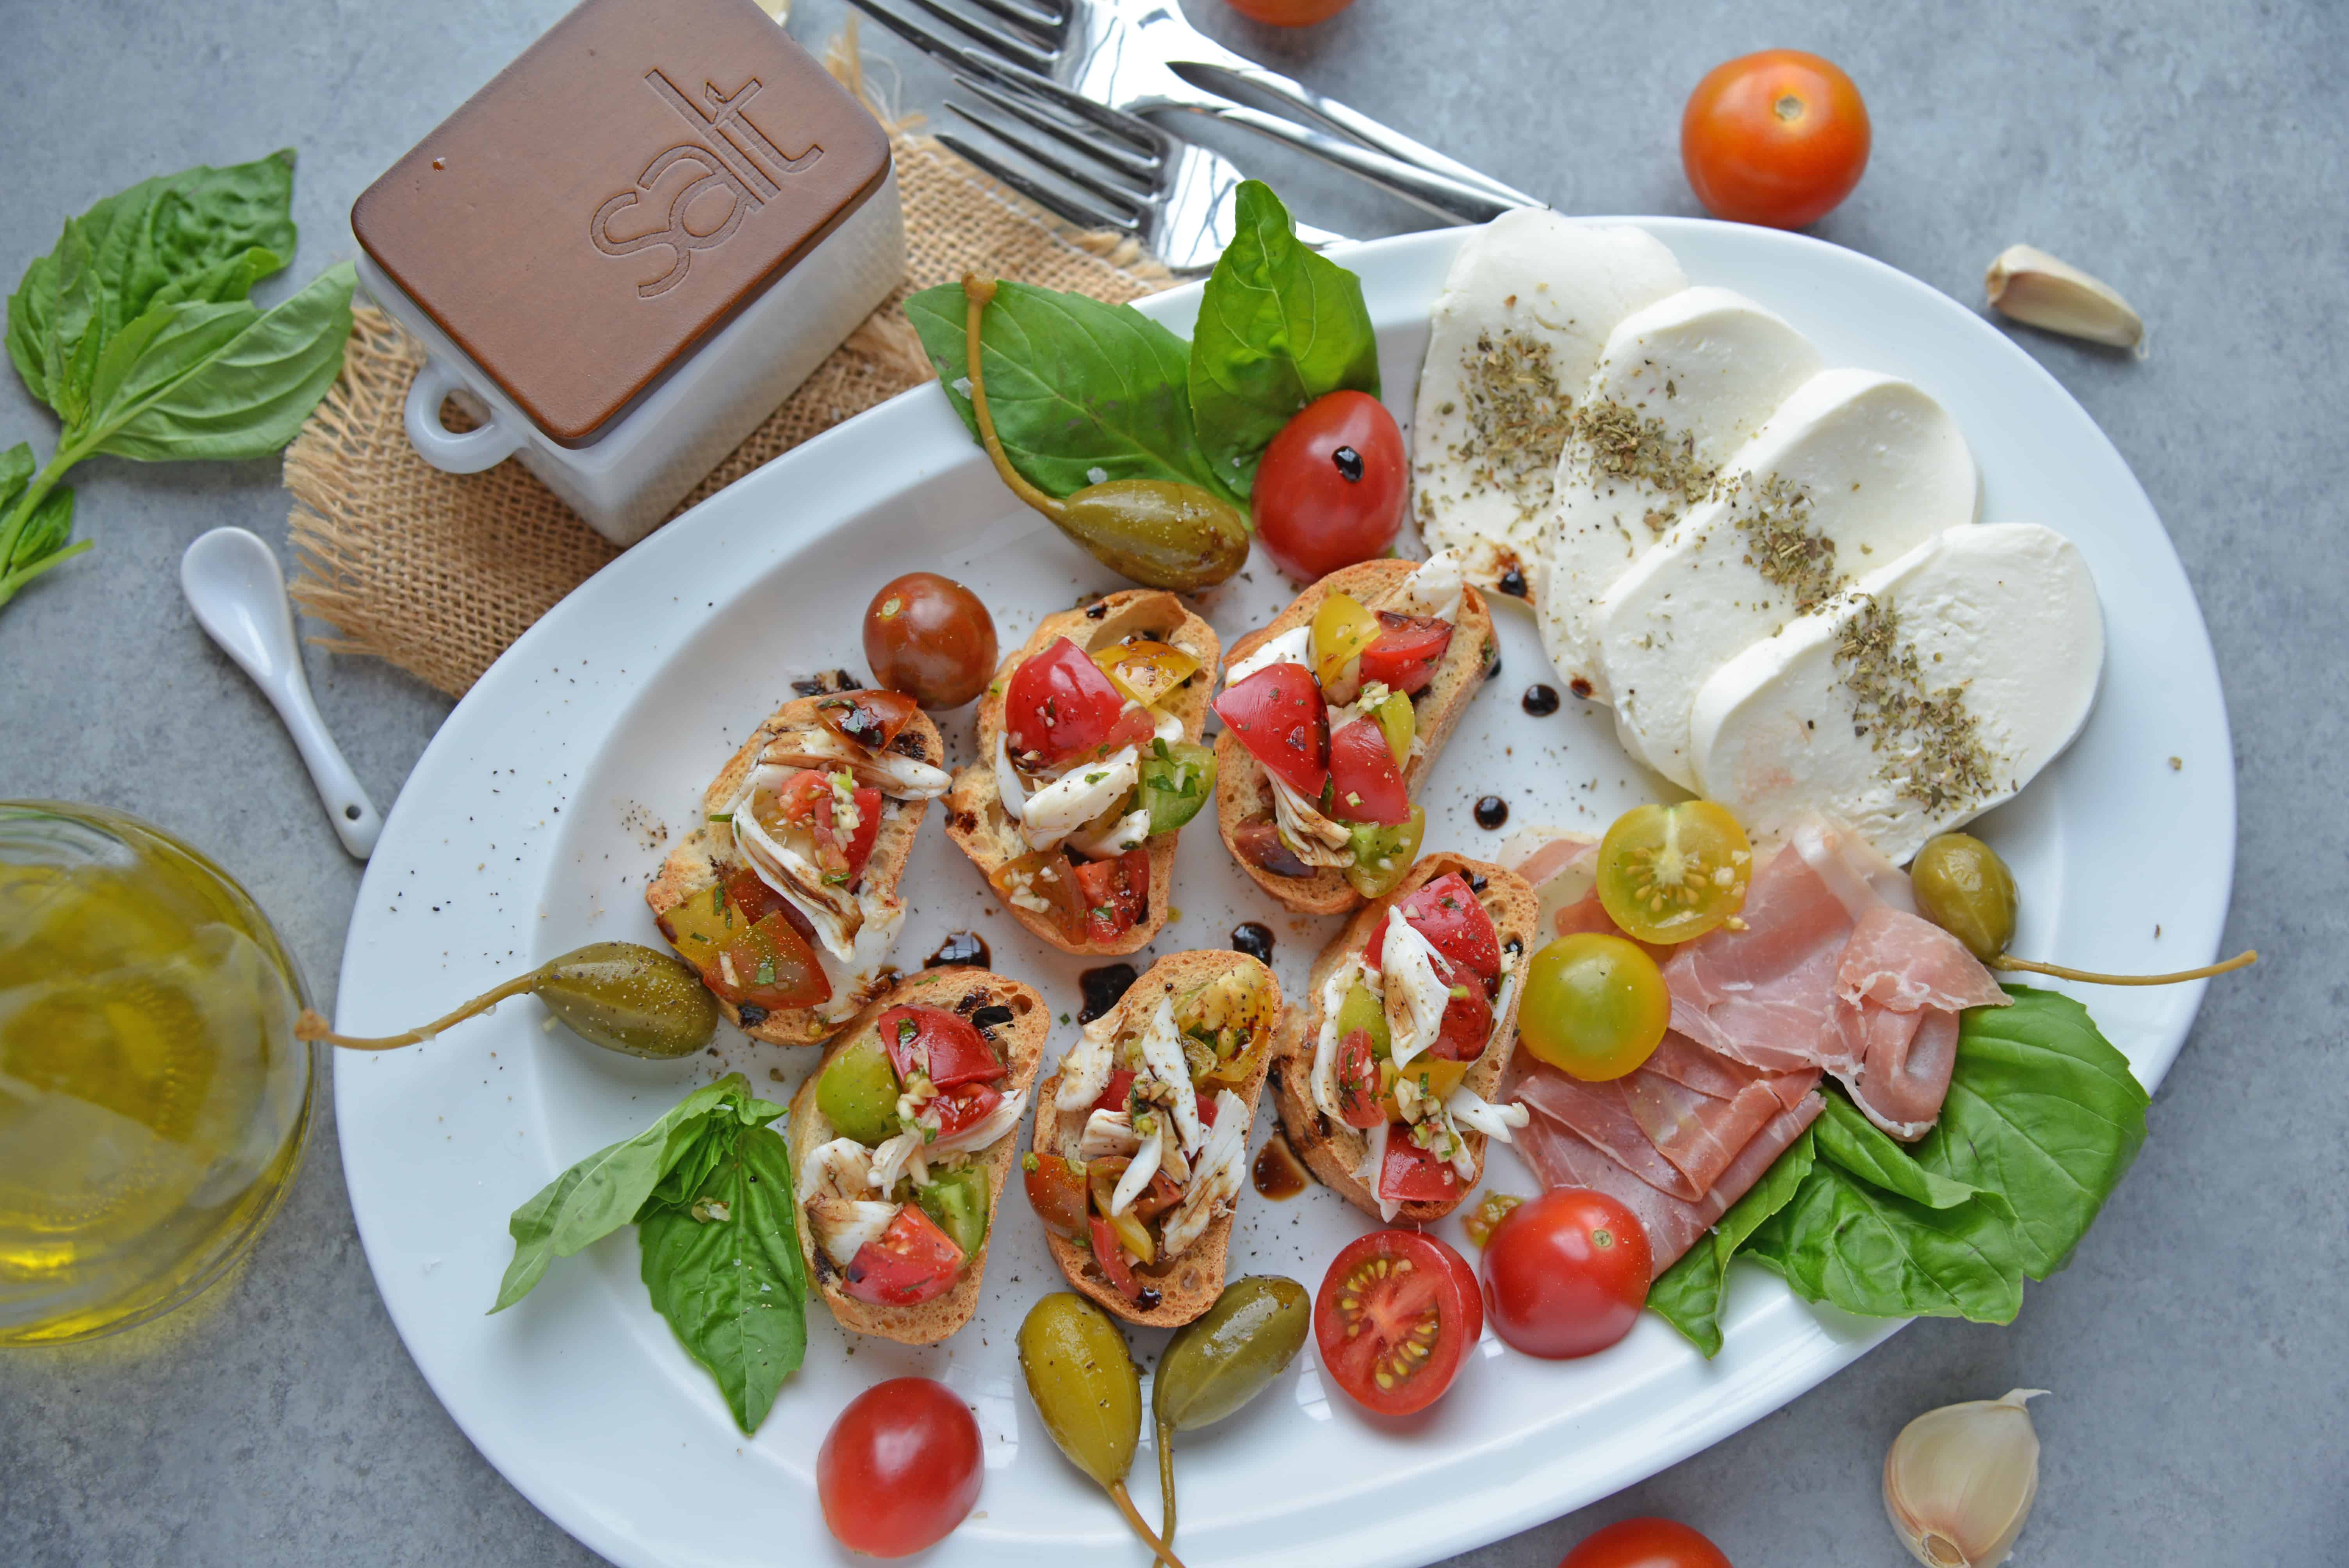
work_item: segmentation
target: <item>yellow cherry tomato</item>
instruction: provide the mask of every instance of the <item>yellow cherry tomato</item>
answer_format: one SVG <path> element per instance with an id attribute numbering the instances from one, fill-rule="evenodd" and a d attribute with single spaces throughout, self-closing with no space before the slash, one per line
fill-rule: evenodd
<path id="1" fill-rule="evenodd" d="M 1154 707 L 1201 667 L 1196 658 L 1181 649 L 1161 641 L 1139 639 L 1099 651 L 1092 657 L 1123 695 L 1145 707 Z"/>
<path id="2" fill-rule="evenodd" d="M 1375 615 L 1358 601 L 1346 594 L 1332 593 L 1325 596 L 1311 623 L 1309 655 L 1317 676 L 1330 703 L 1337 704 L 1351 701 L 1360 686 L 1358 658 L 1380 635 L 1381 626 Z"/>
<path id="3" fill-rule="evenodd" d="M 1415 732 L 1415 712 L 1409 696 L 1401 692 L 1392 692 L 1374 711 L 1373 716 L 1380 725 L 1399 769 L 1407 766 Z"/>
<path id="4" fill-rule="evenodd" d="M 1517 1022 L 1521 1042 L 1538 1058 L 1585 1082 L 1619 1078 L 1641 1066 L 1661 1042 L 1670 1020 L 1670 995 L 1656 962 L 1637 944 L 1610 934 L 1581 933 L 1554 940 L 1533 955 Z"/>
<path id="5" fill-rule="evenodd" d="M 1605 912 L 1623 932 L 1643 942 L 1682 944 L 1713 930 L 1743 910 L 1753 869 L 1752 845 L 1731 812 L 1712 801 L 1693 800 L 1672 805 L 1646 804 L 1622 815 L 1601 841 L 1596 883 Z"/>

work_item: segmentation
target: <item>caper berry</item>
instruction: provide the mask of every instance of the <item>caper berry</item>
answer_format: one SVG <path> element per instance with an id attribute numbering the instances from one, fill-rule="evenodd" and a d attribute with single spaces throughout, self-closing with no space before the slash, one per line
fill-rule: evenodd
<path id="1" fill-rule="evenodd" d="M 1299 1283 L 1279 1276 L 1248 1276 L 1231 1282 L 1205 1315 L 1176 1331 L 1158 1364 L 1152 1394 L 1162 1481 L 1161 1539 L 1171 1542 L 1176 1524 L 1171 1452 L 1174 1433 L 1209 1426 L 1236 1412 L 1261 1393 L 1289 1363 L 1304 1342 L 1311 1323 L 1310 1297 Z"/>
<path id="2" fill-rule="evenodd" d="M 336 1034 L 324 1017 L 305 1008 L 295 1026 L 297 1038 L 359 1049 L 388 1049 L 425 1041 L 513 995 L 534 993 L 560 1020 L 588 1043 L 616 1052 L 659 1060 L 688 1057 L 709 1044 L 719 1018 L 718 1005 L 694 969 L 674 955 L 635 944 L 613 942 L 583 946 L 476 996 L 453 1012 L 422 1027 L 392 1037 L 357 1038 Z"/>
<path id="3" fill-rule="evenodd" d="M 1933 838 L 1920 850 L 1911 867 L 1912 888 L 1920 914 L 1955 936 L 1981 962 L 1991 965 L 2005 952 L 2015 932 L 2019 903 L 2015 882 L 2002 861 L 1986 843 L 1966 833 L 1949 833 Z"/>
<path id="4" fill-rule="evenodd" d="M 1047 1431 L 1065 1457 L 1107 1491 L 1132 1529 L 1169 1564 L 1176 1562 L 1136 1511 L 1124 1484 L 1139 1439 L 1141 1413 L 1140 1378 L 1122 1335 L 1101 1307 L 1071 1293 L 1058 1291 L 1040 1299 L 1024 1319 L 1018 1336 L 1019 1357 L 1028 1390 Z"/>

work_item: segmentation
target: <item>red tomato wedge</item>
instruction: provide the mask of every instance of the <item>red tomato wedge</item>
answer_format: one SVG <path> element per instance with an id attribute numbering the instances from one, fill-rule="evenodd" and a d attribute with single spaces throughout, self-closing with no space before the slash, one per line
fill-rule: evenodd
<path id="1" fill-rule="evenodd" d="M 1139 1300 L 1142 1287 L 1133 1275 L 1110 1222 L 1098 1214 L 1089 1216 L 1094 1258 L 1108 1283 L 1128 1300 Z"/>
<path id="2" fill-rule="evenodd" d="M 940 1119 L 939 1131 L 941 1137 L 954 1134 L 982 1120 L 1002 1102 L 1004 1096 L 999 1091 L 986 1085 L 966 1084 L 957 1088 L 943 1092 L 934 1103 Z"/>
<path id="3" fill-rule="evenodd" d="M 924 1073 L 941 1090 L 965 1084 L 991 1081 L 1005 1075 L 1006 1068 L 974 1026 L 957 1014 L 927 1006 L 904 1005 L 885 1009 L 875 1026 L 902 1083 L 916 1072 Z"/>
<path id="4" fill-rule="evenodd" d="M 842 693 L 819 700 L 816 712 L 820 723 L 826 728 L 854 743 L 876 751 L 895 738 L 920 709 L 914 697 L 898 692 L 885 690 L 864 690 Z"/>
<path id="5" fill-rule="evenodd" d="M 1014 670 L 1007 688 L 1004 719 L 1007 739 L 1012 753 L 1047 767 L 1060 767 L 1102 746 L 1119 722 L 1126 702 L 1104 672 L 1071 639 L 1061 637 Z"/>
<path id="6" fill-rule="evenodd" d="M 1404 781 L 1381 726 L 1366 718 L 1353 720 L 1336 730 L 1330 740 L 1330 778 L 1334 789 L 1333 816 L 1341 821 L 1396 825 L 1409 820 L 1410 803 Z"/>
<path id="7" fill-rule="evenodd" d="M 1112 860 L 1081 862 L 1074 867 L 1073 873 L 1083 913 L 1086 940 L 1097 944 L 1112 942 L 1136 924 L 1147 912 L 1150 885 L 1150 858 L 1147 851 L 1137 848 Z"/>
<path id="8" fill-rule="evenodd" d="M 1300 665 L 1282 663 L 1268 666 L 1226 690 L 1215 699 L 1214 709 L 1240 742 L 1268 770 L 1310 800 L 1319 799 L 1329 775 L 1330 739 L 1325 700 L 1311 673 Z"/>
<path id="9" fill-rule="evenodd" d="M 1069 941 L 1082 941 L 1086 922 L 1071 862 L 1060 847 L 1027 853 L 999 867 L 988 880 L 1009 903 L 1017 895 L 1041 900 L 1047 906 L 1042 914 L 1061 935 Z"/>
<path id="10" fill-rule="evenodd" d="M 1441 1241 L 1415 1231 L 1385 1230 L 1361 1236 L 1337 1254 L 1317 1294 L 1313 1326 L 1323 1366 L 1347 1394 L 1367 1408 L 1384 1415 L 1404 1415 L 1424 1408 L 1448 1389 L 1481 1333 L 1484 1314 L 1474 1272 L 1459 1254 Z"/>
<path id="11" fill-rule="evenodd" d="M 1427 686 L 1444 655 L 1454 629 L 1449 622 L 1382 611 L 1378 614 L 1382 631 L 1361 655 L 1361 676 L 1365 684 L 1377 681 L 1403 693 L 1414 695 Z"/>
<path id="12" fill-rule="evenodd" d="M 882 815 L 882 792 L 875 787 L 855 787 L 852 793 L 856 820 L 852 830 L 843 835 L 837 822 L 838 799 L 830 792 L 817 804 L 815 818 L 820 841 L 832 846 L 842 857 L 852 885 L 860 880 L 871 855 Z"/>
<path id="13" fill-rule="evenodd" d="M 1453 995 L 1447 1003 L 1440 1025 L 1438 1037 L 1430 1047 L 1430 1054 L 1440 1060 L 1470 1061 L 1480 1056 L 1492 1033 L 1495 1011 L 1470 974 L 1439 954 L 1436 965 L 1439 977 L 1448 985 L 1464 987 L 1469 994 Z"/>
<path id="14" fill-rule="evenodd" d="M 842 1287 L 853 1298 L 878 1305 L 911 1305 L 932 1300 L 954 1286 L 966 1259 L 961 1248 L 915 1203 L 903 1204 L 880 1240 L 864 1243 L 851 1261 Z"/>
<path id="15" fill-rule="evenodd" d="M 1379 1181 L 1379 1197 L 1389 1202 L 1451 1202 L 1464 1195 L 1458 1178 L 1451 1164 L 1421 1149 L 1399 1128 L 1390 1132 Z"/>
<path id="16" fill-rule="evenodd" d="M 1117 1068 L 1112 1071 L 1103 1090 L 1090 1109 L 1122 1113 L 1127 1109 L 1131 1088 L 1137 1075 L 1133 1069 Z"/>
<path id="17" fill-rule="evenodd" d="M 1365 1029 L 1353 1029 L 1340 1043 L 1336 1069 L 1337 1093 L 1344 1121 L 1350 1126 L 1366 1129 L 1377 1126 L 1386 1116 L 1381 1102 L 1379 1074 L 1371 1037 Z"/>
<path id="18" fill-rule="evenodd" d="M 1423 936 L 1446 959 L 1477 977 L 1489 994 L 1497 985 L 1501 967 L 1497 930 L 1464 878 L 1455 871 L 1428 882 L 1405 897 L 1401 903 L 1406 923 Z"/>
<path id="19" fill-rule="evenodd" d="M 1082 1168 L 1056 1154 L 1039 1154 L 1036 1168 L 1024 1172 L 1024 1186 L 1030 1204 L 1048 1230 L 1066 1239 L 1084 1233 L 1089 1214 L 1089 1191 Z"/>

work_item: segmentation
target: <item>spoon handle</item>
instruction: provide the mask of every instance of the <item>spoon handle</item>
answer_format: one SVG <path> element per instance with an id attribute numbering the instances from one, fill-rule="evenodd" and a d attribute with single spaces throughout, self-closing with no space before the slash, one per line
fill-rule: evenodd
<path id="1" fill-rule="evenodd" d="M 264 689 L 294 740 L 326 810 L 329 821 L 347 851 L 362 861 L 369 857 L 382 830 L 382 819 L 326 727 L 297 664 L 290 679 L 270 683 Z"/>

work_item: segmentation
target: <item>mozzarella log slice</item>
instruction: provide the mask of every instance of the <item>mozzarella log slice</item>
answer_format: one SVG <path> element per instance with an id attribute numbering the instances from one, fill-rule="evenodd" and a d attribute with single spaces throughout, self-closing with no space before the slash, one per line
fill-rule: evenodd
<path id="1" fill-rule="evenodd" d="M 1413 434 L 1419 521 L 1429 549 L 1456 551 L 1468 580 L 1491 587 L 1512 563 L 1530 573 L 1550 506 L 1552 479 L 1566 433 L 1565 411 L 1586 386 L 1613 328 L 1629 315 L 1685 287 L 1685 278 L 1668 247 L 1636 227 L 1584 224 L 1542 209 L 1506 212 L 1464 242 L 1432 313 L 1430 342 L 1419 385 Z"/>
<path id="2" fill-rule="evenodd" d="M 1823 367 L 1812 343 L 1777 315 L 1733 291 L 1700 285 L 1682 290 L 1630 315 L 1610 335 L 1579 406 L 1553 480 L 1554 505 L 1534 586 L 1546 651 L 1558 672 L 1579 694 L 1586 680 L 1599 701 L 1608 699 L 1590 628 L 1590 610 L 1602 593 L 1702 499 L 1707 480 L 1761 428 L 1785 399 Z"/>
<path id="3" fill-rule="evenodd" d="M 1953 829 L 2017 793 L 2077 736 L 2095 697 L 2104 655 L 2104 630 L 2093 577 L 2075 545 L 2039 524 L 2002 523 L 1948 530 L 1860 581 L 1853 593 L 1730 660 L 1706 684 L 1694 703 L 1692 741 L 1700 790 L 1730 809 L 1757 839 L 1784 838 L 1806 814 L 1822 812 L 1847 825 L 1894 864 L 1906 864 L 1930 837 Z M 1948 722 L 1888 723 L 1860 691 L 1893 668 L 1893 687 L 1933 702 L 1961 693 L 1956 736 Z M 1950 760 L 1970 718 L 1978 758 L 1986 787 L 1970 789 Z M 1875 655 L 1864 652 L 1862 634 L 1889 626 L 1893 634 Z M 1916 680 L 1898 679 L 1912 653 Z"/>
<path id="4" fill-rule="evenodd" d="M 1598 654 L 1616 709 L 1618 735 L 1630 755 L 1684 787 L 1695 788 L 1689 738 L 1691 706 L 1699 689 L 1725 662 L 1877 566 L 1888 563 L 1936 532 L 1973 521 L 1978 493 L 1973 459 L 1956 422 L 1934 399 L 1909 382 L 1867 371 L 1835 368 L 1806 381 L 1730 460 L 1714 499 L 1692 510 L 1659 546 L 1643 555 L 1601 594 L 1591 617 Z"/>

